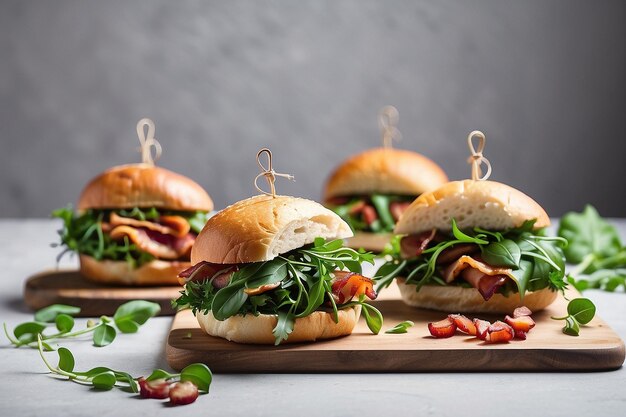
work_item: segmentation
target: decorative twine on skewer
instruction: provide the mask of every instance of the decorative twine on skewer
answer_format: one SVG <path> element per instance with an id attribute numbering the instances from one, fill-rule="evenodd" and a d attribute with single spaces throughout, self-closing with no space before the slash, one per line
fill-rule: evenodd
<path id="1" fill-rule="evenodd" d="M 491 165 L 488 159 L 484 157 L 482 153 L 485 146 L 485 135 L 480 131 L 475 130 L 471 132 L 468 136 L 467 140 L 471 155 L 467 160 L 468 164 L 471 164 L 471 170 L 472 180 L 476 180 L 481 181 L 486 180 L 490 177 L 492 170 Z M 473 142 L 474 137 L 478 137 L 478 145 L 475 149 Z M 485 164 L 487 171 L 483 176 L 482 171 L 481 164 Z"/>
<path id="2" fill-rule="evenodd" d="M 141 144 L 139 150 L 142 156 L 142 163 L 154 166 L 154 162 L 160 158 L 162 152 L 162 148 L 159 142 L 154 138 L 155 130 L 155 124 L 150 118 L 142 118 L 137 124 L 137 132 L 140 143 Z M 146 125 L 148 127 L 147 134 L 145 130 Z M 154 156 L 152 153 L 152 147 L 154 147 Z"/>
<path id="3" fill-rule="evenodd" d="M 295 181 L 295 177 L 293 175 L 281 173 L 277 173 L 273 168 L 272 156 L 272 152 L 267 148 L 262 148 L 257 154 L 256 158 L 258 164 L 261 169 L 261 173 L 256 176 L 254 180 L 254 184 L 256 189 L 263 194 L 270 195 L 275 198 L 276 197 L 275 182 L 276 177 L 281 177 L 286 178 L 292 181 Z M 267 192 L 260 188 L 257 183 L 258 179 L 263 176 L 265 177 L 270 187 L 270 192 Z M 263 153 L 267 154 L 268 160 L 268 165 L 267 169 L 261 162 L 261 157 Z"/>
<path id="4" fill-rule="evenodd" d="M 392 148 L 394 140 L 400 141 L 402 137 L 400 131 L 396 128 L 399 118 L 399 111 L 394 107 L 389 105 L 384 107 L 379 114 L 379 126 L 381 130 L 383 146 L 385 148 Z"/>

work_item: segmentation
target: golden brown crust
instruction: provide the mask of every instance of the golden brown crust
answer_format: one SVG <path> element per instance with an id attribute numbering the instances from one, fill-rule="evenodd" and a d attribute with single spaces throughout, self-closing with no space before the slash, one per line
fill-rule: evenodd
<path id="1" fill-rule="evenodd" d="M 408 207 L 401 217 L 394 230 L 395 234 L 414 234 L 429 230 L 436 229 L 445 231 L 451 229 L 451 219 L 454 218 L 461 229 L 476 227 L 492 230 L 500 230 L 520 226 L 525 220 L 536 219 L 535 229 L 550 226 L 550 219 L 542 207 L 530 197 L 518 190 L 505 184 L 492 181 L 484 181 L 464 180 L 450 182 L 435 190 L 422 194 Z"/>
<path id="2" fill-rule="evenodd" d="M 153 207 L 172 210 L 189 211 L 211 211 L 213 207 L 213 202 L 207 193 L 199 184 L 184 176 L 162 168 L 145 164 L 130 164 L 110 168 L 90 181 L 85 188 L 79 198 L 77 205 L 77 210 L 94 209 L 115 209 L 139 207 Z"/>
<path id="3" fill-rule="evenodd" d="M 141 286 L 180 285 L 177 278 L 178 274 L 192 265 L 188 262 L 172 261 L 154 260 L 147 263 L 138 268 L 131 269 L 126 261 L 119 261 L 105 260 L 99 261 L 92 257 L 87 255 L 79 254 L 80 266 L 80 271 L 83 276 L 91 281 L 104 284 L 115 285 Z"/>
<path id="4" fill-rule="evenodd" d="M 206 314 L 199 312 L 195 315 L 201 328 L 210 335 L 220 337 L 235 342 L 253 344 L 275 344 L 275 339 L 272 331 L 277 322 L 277 315 L 263 315 L 255 316 L 251 314 L 234 316 L 222 321 L 216 320 L 210 311 Z M 287 340 L 280 343 L 312 342 L 318 340 L 334 338 L 351 334 L 359 318 L 361 306 L 345 308 L 338 311 L 338 323 L 334 322 L 332 313 L 317 311 L 308 316 L 296 319 L 293 332 L 289 336 Z"/>
<path id="5" fill-rule="evenodd" d="M 436 163 L 422 155 L 412 151 L 389 148 L 374 148 L 353 156 L 342 163 L 331 175 L 326 184 L 324 192 L 324 201 L 337 196 L 343 196 L 378 193 L 384 193 L 416 196 L 440 186 L 448 181 L 447 175 Z"/>
<path id="6" fill-rule="evenodd" d="M 455 286 L 424 285 L 417 293 L 413 284 L 405 284 L 404 279 L 398 277 L 396 281 L 401 293 L 403 301 L 407 304 L 416 307 L 436 310 L 451 313 L 463 312 L 474 313 L 492 313 L 511 314 L 516 307 L 525 306 L 534 312 L 542 310 L 551 304 L 559 294 L 547 288 L 532 292 L 526 292 L 522 301 L 517 293 L 506 296 L 496 293 L 486 302 L 476 288 L 467 288 Z"/>
<path id="7" fill-rule="evenodd" d="M 201 261 L 224 264 L 259 262 L 270 260 L 281 254 L 313 242 L 316 237 L 335 239 L 353 236 L 349 226 L 332 211 L 313 201 L 294 197 L 260 195 L 235 203 L 210 218 L 196 239 L 191 254 L 191 263 L 195 264 Z"/>

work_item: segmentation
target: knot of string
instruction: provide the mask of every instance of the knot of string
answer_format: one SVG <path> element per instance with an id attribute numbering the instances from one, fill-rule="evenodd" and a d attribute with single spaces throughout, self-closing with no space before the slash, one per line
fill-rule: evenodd
<path id="1" fill-rule="evenodd" d="M 275 183 L 276 177 L 281 177 L 286 178 L 290 180 L 295 181 L 295 179 L 293 175 L 275 172 L 273 168 L 272 156 L 272 152 L 267 148 L 262 148 L 257 154 L 256 158 L 259 166 L 262 172 L 256 176 L 254 180 L 254 185 L 257 190 L 262 193 L 267 195 L 271 195 L 272 197 L 276 197 Z M 268 192 L 259 187 L 258 182 L 258 178 L 265 177 L 270 187 L 270 191 Z M 261 157 L 265 153 L 267 156 L 268 164 L 267 169 L 261 161 Z"/>
<path id="2" fill-rule="evenodd" d="M 402 136 L 396 126 L 399 119 L 399 114 L 397 109 L 392 106 L 386 106 L 379 112 L 379 126 L 381 130 L 382 140 L 384 148 L 392 148 L 394 140 L 400 141 Z"/>
<path id="3" fill-rule="evenodd" d="M 140 148 L 138 149 L 141 153 L 143 163 L 150 165 L 154 165 L 154 162 L 160 158 L 162 152 L 162 148 L 159 142 L 154 138 L 155 130 L 155 124 L 150 118 L 142 118 L 137 125 L 137 132 L 140 143 Z M 152 150 L 154 147 L 154 156 Z M 145 128 L 147 125 L 147 133 Z"/>
<path id="4" fill-rule="evenodd" d="M 467 140 L 471 155 L 470 156 L 467 161 L 471 166 L 471 172 L 472 180 L 480 180 L 478 181 L 486 180 L 490 177 L 492 169 L 489 160 L 483 156 L 482 152 L 483 152 L 485 145 L 485 135 L 480 131 L 472 131 L 468 136 Z M 481 165 L 483 164 L 486 166 L 487 170 L 483 176 Z M 478 139 L 478 144 L 475 148 L 473 142 L 474 137 Z"/>

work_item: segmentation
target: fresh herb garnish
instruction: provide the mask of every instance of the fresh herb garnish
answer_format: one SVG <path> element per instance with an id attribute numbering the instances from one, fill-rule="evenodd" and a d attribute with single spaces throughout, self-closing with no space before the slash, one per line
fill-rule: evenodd
<path id="1" fill-rule="evenodd" d="M 567 241 L 560 237 L 551 237 L 543 236 L 540 231 L 533 231 L 534 220 L 527 221 L 518 227 L 502 231 L 487 231 L 477 227 L 469 231 L 461 231 L 453 218 L 451 224 L 451 233 L 449 238 L 429 247 L 418 256 L 404 260 L 400 255 L 399 236 L 392 240 L 392 244 L 387 246 L 386 253 L 391 259 L 380 267 L 375 276 L 379 289 L 389 286 L 395 277 L 404 277 L 407 283 L 415 285 L 417 292 L 423 285 L 430 284 L 446 285 L 440 274 L 437 262 L 439 255 L 447 249 L 460 244 L 477 244 L 484 262 L 495 267 L 511 268 L 510 277 L 513 284 L 506 284 L 499 290 L 505 293 L 515 291 L 523 296 L 526 291 L 533 291 L 548 287 L 555 291 L 562 291 L 567 284 L 564 280 L 565 272 L 565 264 L 561 249 L 567 245 Z M 465 285 L 461 280 L 453 282 L 458 285 Z"/>
<path id="2" fill-rule="evenodd" d="M 572 300 L 568 303 L 567 310 L 568 315 L 563 317 L 551 317 L 555 320 L 565 320 L 565 325 L 563 329 L 563 333 L 572 336 L 578 336 L 580 331 L 580 325 L 584 325 L 590 322 L 593 318 L 595 316 L 596 308 L 592 301 L 586 298 L 577 298 Z"/>
<path id="3" fill-rule="evenodd" d="M 573 285 L 580 291 L 592 288 L 600 289 L 612 292 L 619 288 L 626 290 L 626 249 L 621 242 L 616 228 L 600 217 L 596 209 L 588 204 L 582 213 L 569 212 L 561 220 L 558 235 L 568 240 L 570 244 L 564 251 L 567 261 L 577 265 L 568 280 Z"/>
<path id="4" fill-rule="evenodd" d="M 108 234 L 103 232 L 102 224 L 108 221 L 111 212 L 115 212 L 121 216 L 143 221 L 148 220 L 156 220 L 162 215 L 178 215 L 183 217 L 188 221 L 193 232 L 199 233 L 211 214 L 201 211 L 189 212 L 167 211 L 159 211 L 154 208 L 146 209 L 134 208 L 130 210 L 123 209 L 114 211 L 89 209 L 79 214 L 74 213 L 70 206 L 52 211 L 52 217 L 62 219 L 63 227 L 58 231 L 61 242 L 52 246 L 64 246 L 65 250 L 58 255 L 57 260 L 61 259 L 67 252 L 71 252 L 88 255 L 98 260 L 126 261 L 133 269 L 153 260 L 154 256 L 142 251 L 126 237 L 119 241 L 111 239 Z"/>
<path id="5" fill-rule="evenodd" d="M 110 344 L 115 338 L 117 334 L 116 328 L 123 333 L 135 333 L 147 320 L 160 312 L 160 306 L 152 302 L 141 300 L 134 300 L 123 304 L 117 309 L 113 317 L 101 316 L 98 322 L 89 320 L 85 329 L 73 331 L 75 323 L 73 316 L 81 312 L 78 307 L 56 304 L 40 310 L 35 313 L 35 321 L 19 324 L 13 331 L 13 337 L 9 332 L 5 322 L 3 325 L 5 334 L 11 343 L 16 347 L 27 346 L 33 348 L 37 348 L 38 337 L 46 350 L 53 350 L 49 343 L 64 339 L 72 338 L 91 333 L 94 346 L 101 347 Z M 45 331 L 54 325 L 57 331 L 50 334 L 44 334 Z"/>
<path id="6" fill-rule="evenodd" d="M 206 315 L 210 310 L 216 319 L 223 320 L 234 315 L 259 314 L 277 315 L 278 319 L 277 324 L 273 331 L 276 345 L 287 339 L 292 330 L 296 319 L 307 316 L 319 309 L 326 309 L 334 315 L 334 321 L 338 321 L 337 310 L 360 304 L 369 328 L 377 334 L 382 326 L 382 316 L 376 308 L 364 302 L 364 298 L 338 306 L 332 293 L 333 272 L 337 270 L 347 270 L 361 274 L 361 262 L 374 263 L 374 255 L 344 247 L 342 240 L 326 241 L 318 237 L 313 244 L 287 253 L 265 262 L 246 264 L 233 274 L 228 285 L 218 290 L 214 288 L 211 280 L 200 282 L 188 282 L 178 299 L 173 302 L 174 306 L 179 308 L 190 307 L 194 313 L 200 311 Z M 257 295 L 249 295 L 245 290 L 257 288 L 264 285 L 277 285 L 275 288 Z"/>
<path id="7" fill-rule="evenodd" d="M 389 329 L 385 331 L 385 333 L 390 334 L 402 334 L 407 333 L 409 327 L 410 327 L 414 326 L 414 322 L 410 321 L 404 321 Z"/>
<path id="8" fill-rule="evenodd" d="M 45 344 L 38 334 L 37 345 L 42 360 L 51 373 L 68 378 L 72 382 L 93 387 L 96 390 L 110 390 L 115 387 L 131 393 L 140 393 L 140 385 L 143 379 L 134 377 L 127 372 L 116 370 L 102 366 L 96 367 L 83 372 L 75 370 L 75 358 L 71 351 L 64 347 L 60 347 L 57 351 L 59 358 L 57 366 L 53 366 L 46 358 L 44 354 Z M 194 384 L 200 393 L 205 394 L 209 392 L 209 388 L 212 381 L 212 373 L 206 365 L 199 363 L 195 363 L 186 367 L 179 373 L 170 373 L 161 369 L 154 370 L 144 381 L 159 381 L 168 391 L 171 384 L 188 381 Z M 142 391 L 141 393 L 144 398 L 150 398 L 150 394 Z M 167 398 L 167 391 L 164 396 L 158 398 Z M 173 403 L 175 400 L 170 397 Z"/>

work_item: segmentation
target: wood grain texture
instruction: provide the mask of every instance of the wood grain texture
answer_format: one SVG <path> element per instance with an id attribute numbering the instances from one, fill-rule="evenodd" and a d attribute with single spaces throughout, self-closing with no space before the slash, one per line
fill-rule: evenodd
<path id="1" fill-rule="evenodd" d="M 385 316 L 383 331 L 405 320 L 412 320 L 416 324 L 405 334 L 371 334 L 362 318 L 351 336 L 313 343 L 272 346 L 238 344 L 204 334 L 190 310 L 181 311 L 175 316 L 166 346 L 167 361 L 172 368 L 179 370 L 191 363 L 204 362 L 215 372 L 426 372 L 461 371 L 596 371 L 617 369 L 623 365 L 625 355 L 624 344 L 617 334 L 598 317 L 582 329 L 579 337 L 566 336 L 561 331 L 564 322 L 552 320 L 549 316 L 563 316 L 568 302 L 561 296 L 547 310 L 533 315 L 537 323 L 524 342 L 516 340 L 506 344 L 487 344 L 473 337 L 460 334 L 448 339 L 433 339 L 428 332 L 427 323 L 445 318 L 445 313 L 412 308 L 402 303 L 396 285 L 383 292 L 375 303 Z M 493 321 L 504 317 L 488 315 L 480 317 Z M 570 299 L 578 294 L 570 293 Z"/>
<path id="2" fill-rule="evenodd" d="M 86 280 L 77 270 L 55 270 L 42 272 L 31 277 L 26 281 L 24 289 L 24 301 L 31 309 L 36 310 L 55 303 L 66 304 L 80 307 L 82 312 L 78 315 L 85 317 L 89 316 L 112 315 L 119 306 L 127 301 L 141 299 L 156 302 L 162 307 L 159 315 L 175 315 L 171 305 L 171 299 L 178 297 L 181 287 L 175 286 L 145 287 L 109 286 L 96 283 Z"/>

